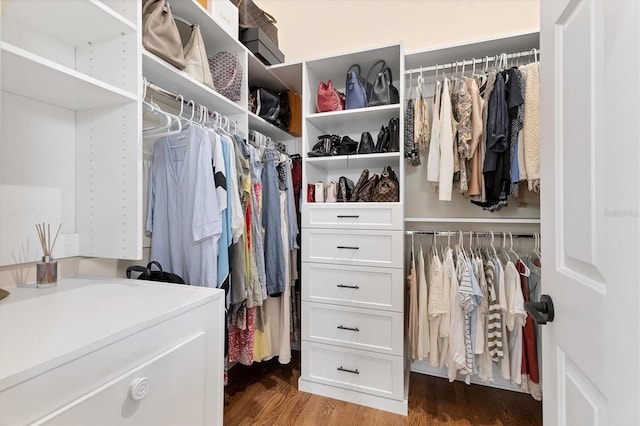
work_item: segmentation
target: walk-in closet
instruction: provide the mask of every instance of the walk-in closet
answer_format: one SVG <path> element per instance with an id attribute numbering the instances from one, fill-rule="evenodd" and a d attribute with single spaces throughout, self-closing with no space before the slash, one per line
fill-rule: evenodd
<path id="1" fill-rule="evenodd" d="M 367 425 L 372 424 L 640 424 L 640 265 L 640 83 L 629 74 L 640 66 L 640 3 L 633 0 L 411 1 L 407 0 L 294 2 L 287 0 L 0 0 L 0 425 L 49 424 Z"/>

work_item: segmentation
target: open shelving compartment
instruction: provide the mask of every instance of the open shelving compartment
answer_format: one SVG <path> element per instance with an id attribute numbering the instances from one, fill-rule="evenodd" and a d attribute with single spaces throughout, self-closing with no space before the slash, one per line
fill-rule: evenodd
<path id="1" fill-rule="evenodd" d="M 2 33 L 0 40 L 1 85 L 0 128 L 0 265 L 29 262 L 39 258 L 35 222 L 47 222 L 57 229 L 59 222 L 62 226 L 53 256 L 59 258 L 79 255 L 132 259 L 141 258 L 141 220 L 140 101 L 139 34 L 135 23 L 139 21 L 141 10 L 114 0 L 77 2 L 72 0 L 34 1 L 1 1 Z"/>

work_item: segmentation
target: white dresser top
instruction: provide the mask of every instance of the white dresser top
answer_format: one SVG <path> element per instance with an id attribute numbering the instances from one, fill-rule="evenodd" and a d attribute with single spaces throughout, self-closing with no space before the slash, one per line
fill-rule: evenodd
<path id="1" fill-rule="evenodd" d="M 225 297 L 222 290 L 192 286 L 135 280 L 83 278 L 60 278 L 56 287 L 48 289 L 6 287 L 11 294 L 0 302 L 0 391 L 42 372 L 173 316 L 215 299 Z"/>

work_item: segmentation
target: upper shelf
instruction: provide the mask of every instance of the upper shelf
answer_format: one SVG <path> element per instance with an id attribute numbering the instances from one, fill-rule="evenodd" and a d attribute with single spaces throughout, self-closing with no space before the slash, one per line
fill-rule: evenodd
<path id="1" fill-rule="evenodd" d="M 189 24 L 199 24 L 203 38 L 208 51 L 212 54 L 222 51 L 232 51 L 236 52 L 246 50 L 245 46 L 238 40 L 229 35 L 196 0 L 177 0 L 171 2 L 171 9 L 174 16 L 181 18 Z"/>
<path id="2" fill-rule="evenodd" d="M 269 137 L 275 141 L 282 141 L 292 139 L 296 137 L 292 135 L 280 128 L 260 117 L 254 113 L 248 110 L 248 126 L 250 130 L 255 130 L 264 135 Z"/>
<path id="3" fill-rule="evenodd" d="M 380 106 L 364 108 L 309 114 L 306 118 L 307 122 L 315 126 L 321 131 L 325 133 L 343 134 L 353 132 L 356 127 L 361 131 L 379 128 L 382 124 L 387 125 L 389 120 L 394 117 L 399 117 L 400 111 L 400 104 L 393 104 Z"/>
<path id="4" fill-rule="evenodd" d="M 136 101 L 136 95 L 123 90 L 39 56 L 33 54 L 4 42 L 0 42 L 0 50 L 2 69 L 2 89 L 16 94 L 73 110 L 81 110 Z"/>
<path id="5" fill-rule="evenodd" d="M 21 23 L 28 27 L 62 41 L 69 45 L 78 47 L 92 43 L 98 43 L 111 38 L 135 31 L 137 26 L 97 0 L 87 0 L 83 1 L 71 0 L 16 0 L 3 3 L 3 16 Z"/>
<path id="6" fill-rule="evenodd" d="M 539 32 L 535 32 L 523 33 L 468 43 L 443 46 L 405 53 L 405 70 L 417 69 L 422 66 L 432 66 L 438 64 L 442 64 L 474 58 L 481 59 L 485 56 L 493 56 L 500 53 L 520 52 L 539 47 Z"/>
<path id="7" fill-rule="evenodd" d="M 214 90 L 197 81 L 193 80 L 189 75 L 145 50 L 142 51 L 143 65 L 143 74 L 147 80 L 160 86 L 167 90 L 185 97 L 185 100 L 191 100 L 223 115 L 230 115 L 243 113 L 247 111 L 240 105 L 228 99 Z"/>

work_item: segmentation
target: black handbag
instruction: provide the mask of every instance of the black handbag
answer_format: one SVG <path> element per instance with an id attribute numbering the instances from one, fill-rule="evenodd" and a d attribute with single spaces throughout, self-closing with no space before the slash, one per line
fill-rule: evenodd
<path id="1" fill-rule="evenodd" d="M 291 111 L 289 105 L 289 96 L 287 91 L 279 92 L 279 112 L 274 124 L 287 132 L 291 118 Z"/>
<path id="2" fill-rule="evenodd" d="M 353 155 L 357 153 L 357 151 L 359 143 L 348 136 L 344 136 L 341 141 L 340 147 L 340 151 L 341 155 Z"/>
<path id="3" fill-rule="evenodd" d="M 342 175 L 339 179 L 338 187 L 337 202 L 349 202 L 351 197 L 352 192 L 354 188 L 354 184 L 352 180 L 343 176 Z"/>
<path id="4" fill-rule="evenodd" d="M 384 153 L 390 151 L 390 139 L 389 128 L 383 125 L 379 133 L 378 132 L 377 140 L 374 151 L 376 153 Z"/>
<path id="5" fill-rule="evenodd" d="M 163 271 L 159 262 L 155 261 L 150 261 L 146 267 L 137 265 L 128 267 L 126 273 L 127 278 L 130 278 L 133 271 L 141 274 L 136 278 L 140 280 L 145 280 L 181 284 L 185 284 L 183 278 L 176 274 Z M 153 265 L 157 266 L 158 270 L 152 270 Z"/>
<path id="6" fill-rule="evenodd" d="M 380 60 L 373 65 L 371 69 L 381 65 L 381 69 L 377 74 L 368 95 L 369 102 L 369 106 L 375 106 L 393 104 L 399 103 L 399 94 L 397 88 L 394 87 L 392 83 L 392 76 L 391 69 L 387 67 L 384 61 Z"/>
<path id="7" fill-rule="evenodd" d="M 400 145 L 399 136 L 399 119 L 395 117 L 390 119 L 388 128 L 390 141 L 389 146 L 389 152 L 399 152 L 399 143 Z"/>
<path id="8" fill-rule="evenodd" d="M 280 96 L 272 91 L 261 87 L 255 87 L 251 89 L 252 96 L 251 103 L 252 112 L 264 119 L 273 123 L 278 118 L 280 111 Z"/>
<path id="9" fill-rule="evenodd" d="M 361 139 L 358 148 L 357 153 L 360 154 L 368 154 L 374 152 L 374 143 L 370 133 L 368 132 L 363 132 L 361 136 Z"/>

